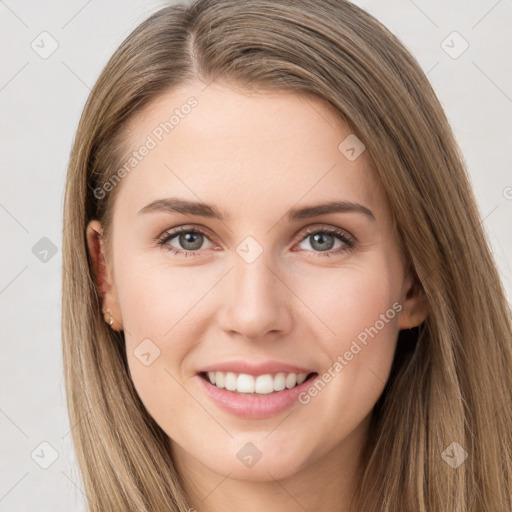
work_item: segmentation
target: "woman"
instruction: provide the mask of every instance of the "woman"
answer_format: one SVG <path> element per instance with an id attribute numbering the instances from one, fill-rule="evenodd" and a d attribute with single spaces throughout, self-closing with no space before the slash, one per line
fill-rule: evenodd
<path id="1" fill-rule="evenodd" d="M 110 59 L 92 91 L 82 115 L 71 156 L 66 187 L 63 251 L 63 348 L 70 420 L 90 510 L 187 511 L 269 510 L 382 511 L 495 511 L 512 509 L 511 314 L 485 237 L 461 156 L 439 102 L 419 66 L 398 40 L 370 15 L 346 1 L 199 0 L 193 4 L 164 7 L 135 29 Z"/>

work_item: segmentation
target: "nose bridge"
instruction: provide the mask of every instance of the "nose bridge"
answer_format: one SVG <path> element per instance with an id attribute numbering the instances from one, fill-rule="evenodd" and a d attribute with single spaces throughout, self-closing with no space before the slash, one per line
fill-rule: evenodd
<path id="1" fill-rule="evenodd" d="M 228 296 L 224 302 L 224 308 L 221 318 L 222 328 L 227 331 L 236 331 L 247 337 L 255 338 L 264 336 L 268 331 L 283 331 L 289 328 L 291 317 L 286 299 L 286 288 L 276 276 L 272 260 L 271 251 L 264 251 L 262 246 L 258 247 L 254 240 L 247 239 L 238 246 L 233 259 L 233 270 L 231 274 Z"/>
<path id="2" fill-rule="evenodd" d="M 236 257 L 234 264 L 234 295 L 239 300 L 251 303 L 259 304 L 263 301 L 267 301 L 273 297 L 277 298 L 276 282 L 277 278 L 271 270 L 272 266 L 271 258 L 265 251 L 253 261 L 248 261 L 241 257 Z"/>
<path id="3" fill-rule="evenodd" d="M 258 239 L 250 235 L 242 240 L 235 249 L 236 254 L 233 255 L 234 272 L 234 294 L 240 299 L 251 302 L 256 303 L 264 299 L 269 299 L 273 294 L 276 299 L 276 284 L 277 278 L 271 270 L 275 266 L 275 262 L 272 257 L 273 252 L 270 246 L 270 239 L 266 236 L 258 236 Z"/>

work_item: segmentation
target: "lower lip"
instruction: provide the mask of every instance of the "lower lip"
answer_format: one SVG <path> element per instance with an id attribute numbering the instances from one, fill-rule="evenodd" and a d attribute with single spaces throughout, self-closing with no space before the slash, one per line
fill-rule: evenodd
<path id="1" fill-rule="evenodd" d="M 306 380 L 301 384 L 292 388 L 266 394 L 241 394 L 217 387 L 201 376 L 197 375 L 201 385 L 211 400 L 219 407 L 224 410 L 240 417 L 254 419 L 271 417 L 288 409 L 298 402 L 298 395 L 309 388 L 318 375 L 316 374 Z"/>

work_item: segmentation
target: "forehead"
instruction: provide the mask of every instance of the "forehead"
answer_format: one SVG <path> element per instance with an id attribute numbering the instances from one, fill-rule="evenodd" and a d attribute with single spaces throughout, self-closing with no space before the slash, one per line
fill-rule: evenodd
<path id="1" fill-rule="evenodd" d="M 164 93 L 150 103 L 146 108 L 131 119 L 124 132 L 124 153 L 121 165 L 125 165 L 129 171 L 123 181 L 127 203 L 141 208 L 150 200 L 176 195 L 221 205 L 224 212 L 248 210 L 256 215 L 271 205 L 282 204 L 288 209 L 301 202 L 348 199 L 377 207 L 382 201 L 383 191 L 372 169 L 371 159 L 365 150 L 356 160 L 349 159 L 343 151 L 354 135 L 333 106 L 318 97 L 288 92 L 251 92 L 219 83 L 206 84 L 197 82 Z"/>

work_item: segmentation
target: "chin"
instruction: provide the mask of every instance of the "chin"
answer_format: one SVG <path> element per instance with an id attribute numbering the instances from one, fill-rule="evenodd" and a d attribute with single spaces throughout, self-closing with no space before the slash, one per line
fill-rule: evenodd
<path id="1" fill-rule="evenodd" d="M 297 439 L 297 437 L 291 438 L 288 432 L 282 439 L 277 435 L 272 439 L 273 434 L 269 434 L 266 430 L 246 436 L 236 436 L 230 440 L 230 444 L 220 448 L 221 453 L 213 453 L 201 462 L 214 471 L 234 479 L 253 481 L 270 481 L 276 479 L 283 479 L 293 475 L 306 463 L 304 456 L 306 449 L 303 442 Z M 286 442 L 281 442 L 285 439 L 292 442 L 292 446 L 286 446 Z M 202 457 L 207 453 L 205 449 L 202 453 Z"/>

